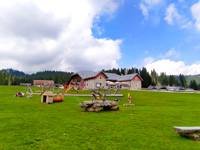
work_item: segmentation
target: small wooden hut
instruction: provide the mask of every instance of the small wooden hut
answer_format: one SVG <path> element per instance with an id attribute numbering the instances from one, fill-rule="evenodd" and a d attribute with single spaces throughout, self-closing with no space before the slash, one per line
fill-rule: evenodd
<path id="1" fill-rule="evenodd" d="M 54 95 L 52 91 L 43 91 L 45 92 L 41 93 L 41 103 L 45 103 L 50 104 L 48 103 L 53 103 L 53 97 Z"/>
<path id="2" fill-rule="evenodd" d="M 57 95 L 57 98 L 62 97 L 63 101 L 64 99 L 64 93 L 60 91 Z"/>

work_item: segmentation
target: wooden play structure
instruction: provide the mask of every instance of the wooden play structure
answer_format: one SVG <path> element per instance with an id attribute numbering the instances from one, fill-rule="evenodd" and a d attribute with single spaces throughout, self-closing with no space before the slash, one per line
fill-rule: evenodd
<path id="1" fill-rule="evenodd" d="M 55 102 L 60 102 L 64 100 L 64 94 L 61 92 L 60 92 L 56 94 L 58 96 L 55 98 L 53 97 L 54 95 L 52 91 L 43 91 L 45 92 L 41 93 L 41 103 L 46 103 L 47 104 Z"/>
<path id="2" fill-rule="evenodd" d="M 84 101 L 84 103 L 81 103 L 80 101 L 79 106 L 86 109 L 85 110 L 85 111 L 94 112 L 100 112 L 102 109 L 99 108 L 103 108 L 103 110 L 112 110 L 116 111 L 120 109 L 119 108 L 117 105 L 118 105 L 118 101 L 114 101 L 106 100 L 106 94 L 107 90 L 104 90 L 104 94 L 101 93 L 99 89 L 97 90 L 90 90 L 92 94 L 93 98 L 92 101 Z M 98 100 L 97 95 L 100 97 L 101 97 L 102 100 Z"/>
<path id="3" fill-rule="evenodd" d="M 57 95 L 57 98 L 53 98 L 53 102 L 60 102 L 64 100 L 64 94 L 61 92 L 60 91 Z"/>
<path id="4" fill-rule="evenodd" d="M 200 127 L 199 126 L 197 127 L 173 127 L 176 133 L 177 133 L 184 137 L 192 139 L 192 140 L 199 141 L 200 139 L 199 134 L 200 136 Z"/>
<path id="5" fill-rule="evenodd" d="M 54 95 L 52 91 L 45 91 L 41 93 L 41 103 L 47 103 L 45 104 L 53 103 L 53 97 Z"/>

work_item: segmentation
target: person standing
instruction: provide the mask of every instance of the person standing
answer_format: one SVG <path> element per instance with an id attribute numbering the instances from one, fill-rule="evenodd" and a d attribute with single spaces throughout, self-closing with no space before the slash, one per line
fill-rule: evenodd
<path id="1" fill-rule="evenodd" d="M 131 102 L 131 95 L 132 94 L 128 93 L 128 98 L 130 104 Z"/>

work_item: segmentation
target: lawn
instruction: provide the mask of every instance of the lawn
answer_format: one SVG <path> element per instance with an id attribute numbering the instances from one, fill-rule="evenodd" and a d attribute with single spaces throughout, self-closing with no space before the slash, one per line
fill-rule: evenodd
<path id="1" fill-rule="evenodd" d="M 0 86 L 0 149 L 14 149 L 18 150 L 29 149 L 57 149 L 74 150 L 78 149 L 83 150 L 109 150 L 113 149 L 118 150 L 138 149 L 167 150 L 200 150 L 200 142 L 190 140 L 182 137 L 175 133 L 172 126 L 200 126 L 200 94 L 176 93 L 140 91 L 120 91 L 126 96 L 119 102 L 120 111 L 104 111 L 99 113 L 91 112 L 84 112 L 83 108 L 79 108 L 77 99 L 81 101 L 92 99 L 89 97 L 69 97 L 65 96 L 65 100 L 61 103 L 45 104 L 41 104 L 40 99 L 40 95 L 34 95 L 34 98 L 25 98 L 13 97 L 14 94 L 20 91 L 26 92 L 26 87 L 12 86 Z M 128 102 L 127 96 L 128 92 L 131 92 L 133 103 L 137 106 L 133 107 L 123 107 L 123 104 Z M 88 91 L 80 91 L 80 93 L 88 93 Z M 113 100 L 116 98 L 108 98 L 107 99 Z"/>

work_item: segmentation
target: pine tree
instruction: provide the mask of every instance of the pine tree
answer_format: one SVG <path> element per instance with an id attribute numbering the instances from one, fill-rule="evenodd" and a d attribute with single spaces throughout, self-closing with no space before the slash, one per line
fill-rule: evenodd
<path id="1" fill-rule="evenodd" d="M 198 86 L 195 80 L 191 80 L 190 82 L 190 86 L 189 87 L 195 90 L 198 90 Z"/>
<path id="2" fill-rule="evenodd" d="M 167 73 L 162 72 L 160 76 L 160 81 L 161 85 L 166 85 L 167 87 L 168 83 L 168 80 L 166 74 Z"/>
<path id="3" fill-rule="evenodd" d="M 150 84 L 151 86 L 151 77 L 149 73 L 147 71 L 145 67 L 144 66 L 140 73 L 141 78 L 143 79 L 142 83 L 142 87 L 145 88 L 147 88 Z"/>
<path id="4" fill-rule="evenodd" d="M 180 74 L 179 76 L 180 84 L 182 87 L 186 88 L 187 87 L 187 83 L 184 75 Z"/>
<path id="5" fill-rule="evenodd" d="M 176 79 L 174 75 L 170 75 L 168 80 L 169 82 L 170 87 L 171 86 L 175 86 L 176 84 Z"/>
<path id="6" fill-rule="evenodd" d="M 153 86 L 157 85 L 158 81 L 158 75 L 154 69 L 152 70 L 154 71 L 151 71 L 152 85 L 155 85 Z"/>

